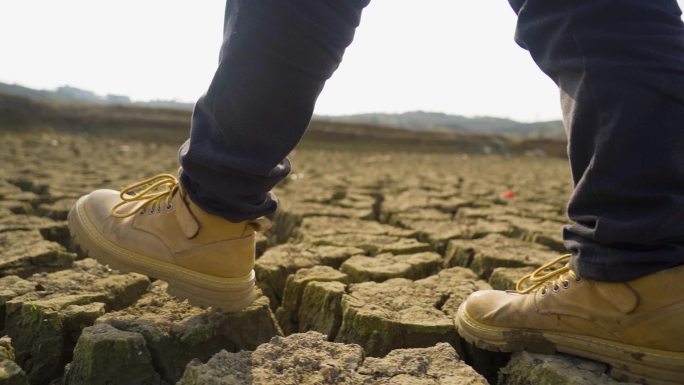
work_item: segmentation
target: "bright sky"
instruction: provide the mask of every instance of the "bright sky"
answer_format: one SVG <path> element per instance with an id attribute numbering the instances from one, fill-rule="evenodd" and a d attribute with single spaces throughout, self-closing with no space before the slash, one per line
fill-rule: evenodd
<path id="1" fill-rule="evenodd" d="M 400 112 L 419 109 L 472 116 L 481 115 L 508 117 L 524 121 L 554 119 L 561 117 L 556 87 L 535 66 L 527 53 L 512 41 L 516 17 L 505 0 L 373 0 L 365 12 L 354 42 L 345 55 L 345 60 L 322 94 L 316 109 L 317 114 L 347 114 L 363 112 Z M 204 92 L 215 70 L 222 34 L 224 1 L 220 0 L 58 0 L 0 0 L 0 81 L 21 84 L 36 88 L 52 88 L 67 84 L 105 94 L 109 93 L 127 95 L 136 100 L 167 99 L 193 101 Z"/>

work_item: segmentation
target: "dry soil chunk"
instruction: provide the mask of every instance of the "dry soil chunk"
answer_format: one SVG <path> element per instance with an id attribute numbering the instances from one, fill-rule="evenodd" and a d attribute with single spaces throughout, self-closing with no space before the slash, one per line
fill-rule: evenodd
<path id="1" fill-rule="evenodd" d="M 344 384 L 356 384 L 356 371 L 363 361 L 363 351 L 358 345 L 348 345 L 328 342 L 322 334 L 314 332 L 303 334 L 296 334 L 286 337 L 275 337 L 269 343 L 261 345 L 253 352 L 230 353 L 223 351 L 211 358 L 206 364 L 196 361 L 190 363 L 178 385 L 253 385 Z"/>
<path id="2" fill-rule="evenodd" d="M 453 214 L 435 209 L 417 208 L 412 210 L 398 213 L 381 213 L 380 220 L 393 226 L 408 227 L 407 224 L 412 221 L 416 221 L 420 220 L 434 222 L 448 222 L 452 220 Z"/>
<path id="3" fill-rule="evenodd" d="M 12 183 L 6 179 L 3 174 L 3 176 L 0 180 L 0 198 L 4 198 L 11 195 L 19 193 L 23 192 L 22 191 L 16 184 Z"/>
<path id="4" fill-rule="evenodd" d="M 451 213 L 456 212 L 459 208 L 473 205 L 471 201 L 459 197 L 454 194 L 441 193 L 432 193 L 421 190 L 412 189 L 398 194 L 386 194 L 382 206 L 382 212 L 390 214 L 393 213 L 399 213 L 416 209 L 424 209 L 429 208 L 436 209 L 443 212 Z"/>
<path id="5" fill-rule="evenodd" d="M 489 234 L 495 234 L 510 235 L 514 234 L 515 230 L 509 223 L 503 222 L 479 220 L 439 221 L 421 220 L 406 220 L 404 225 L 419 232 L 418 239 L 424 242 L 430 243 L 436 250 L 443 252 L 449 240 L 454 239 L 470 239 L 481 238 Z"/>
<path id="6" fill-rule="evenodd" d="M 27 279 L 35 285 L 35 290 L 13 298 L 6 302 L 6 332 L 13 339 L 17 354 L 17 361 L 26 371 L 32 383 L 42 383 L 58 376 L 69 357 L 83 327 L 89 326 L 108 309 L 114 309 L 125 306 L 133 302 L 148 289 L 149 281 L 146 277 L 136 274 L 117 274 L 92 259 L 75 262 L 72 269 L 46 274 L 37 274 Z"/>
<path id="7" fill-rule="evenodd" d="M 432 346 L 438 342 L 456 342 L 456 334 L 451 313 L 472 292 L 489 287 L 486 283 L 479 281 L 472 271 L 462 268 L 453 268 L 442 271 L 438 274 L 418 281 L 398 278 L 389 280 L 382 283 L 368 282 L 351 285 L 349 293 L 343 296 L 342 301 L 343 321 L 335 340 L 339 342 L 357 343 L 364 347 L 366 353 L 372 356 L 381 356 L 396 348 Z"/>
<path id="8" fill-rule="evenodd" d="M 514 290 L 518 281 L 524 276 L 533 272 L 536 269 L 533 267 L 511 268 L 500 267 L 494 269 L 488 281 L 492 288 L 499 290 Z"/>
<path id="9" fill-rule="evenodd" d="M 498 385 L 520 385 L 543 384 L 566 385 L 608 385 L 627 384 L 614 380 L 606 374 L 607 368 L 605 364 L 565 355 L 544 355 L 521 352 L 513 355 L 508 365 L 500 370 Z"/>
<path id="10" fill-rule="evenodd" d="M 301 237 L 305 238 L 313 238 L 330 235 L 341 234 L 358 234 L 385 235 L 401 237 L 411 237 L 416 235 L 416 231 L 403 229 L 373 221 L 331 217 L 310 217 L 303 220 L 298 230 Z"/>
<path id="11" fill-rule="evenodd" d="M 483 278 L 488 278 L 496 267 L 524 267 L 529 266 L 538 267 L 556 256 L 556 252 L 544 246 L 534 243 L 505 237 L 498 234 L 492 234 L 480 239 L 470 240 L 453 240 L 449 242 L 445 255 L 447 266 L 462 266 L 469 267 Z"/>
<path id="12" fill-rule="evenodd" d="M 357 345 L 349 345 L 327 342 L 322 334 L 312 332 L 302 334 L 294 334 L 285 338 L 275 337 L 270 343 L 262 345 L 253 352 L 230 353 L 223 351 L 217 354 L 204 364 L 197 360 L 190 363 L 178 385 L 305 385 L 323 384 L 338 385 L 486 385 L 487 381 L 460 360 L 454 349 L 449 344 L 438 344 L 432 347 L 421 349 L 406 349 L 393 351 L 383 358 L 364 358 L 362 349 Z"/>
<path id="13" fill-rule="evenodd" d="M 33 216 L 29 215 L 12 215 L 4 218 L 0 218 L 0 233 L 11 231 L 17 231 L 40 230 L 54 227 L 60 223 L 46 217 Z"/>
<path id="14" fill-rule="evenodd" d="M 194 385 L 198 384 L 217 385 L 256 385 L 277 384 L 281 385 L 320 384 L 378 385 L 382 384 L 411 385 L 487 385 L 486 380 L 461 361 L 453 348 L 447 344 L 439 344 L 433 347 L 422 349 L 406 349 L 393 351 L 383 358 L 367 358 L 363 361 L 363 352 L 358 345 L 346 345 L 327 342 L 321 334 L 310 332 L 305 334 L 295 334 L 285 338 L 277 337 L 267 344 L 260 346 L 255 352 L 228 353 L 224 351 L 217 354 L 205 364 L 197 361 L 189 363 L 183 378 L 177 385 Z"/>
<path id="15" fill-rule="evenodd" d="M 430 245 L 411 238 L 404 238 L 386 235 L 379 235 L 356 233 L 348 234 L 333 234 L 316 237 L 307 238 L 307 242 L 316 245 L 326 245 L 342 247 L 346 246 L 350 246 L 364 250 L 364 254 L 367 253 L 373 255 L 381 253 L 406 254 L 428 251 L 431 249 Z"/>
<path id="16" fill-rule="evenodd" d="M 316 281 L 309 284 L 305 287 L 298 313 L 298 324 L 299 332 L 303 332 L 311 330 L 326 334 L 330 340 L 334 340 L 341 324 L 341 313 L 342 315 L 341 300 L 344 293 L 345 295 L 346 285 L 340 282 L 320 282 Z"/>
<path id="17" fill-rule="evenodd" d="M 28 379 L 25 373 L 20 366 L 13 361 L 9 359 L 4 358 L 0 358 L 0 384 L 5 385 L 28 385 Z"/>
<path id="18" fill-rule="evenodd" d="M 9 275 L 17 275 L 22 277 L 26 277 L 40 271 L 53 271 L 71 266 L 75 258 L 75 254 L 66 251 L 64 247 L 57 243 L 45 240 L 41 235 L 38 230 L 25 230 L 21 231 L 16 231 L 0 232 L 0 276 Z"/>
<path id="19" fill-rule="evenodd" d="M 256 262 L 255 269 L 258 285 L 271 302 L 271 306 L 275 309 L 281 303 L 287 277 L 301 269 L 321 265 L 337 268 L 346 260 L 353 255 L 365 253 L 362 249 L 351 247 L 325 246 L 315 246 L 304 244 L 285 244 L 268 249 Z"/>
<path id="20" fill-rule="evenodd" d="M 23 176 L 22 177 L 14 178 L 9 179 L 8 182 L 19 188 L 22 192 L 31 192 L 37 194 L 45 194 L 48 192 L 49 188 L 48 184 L 41 180 L 40 182 L 35 179 L 35 176 L 31 177 Z"/>
<path id="21" fill-rule="evenodd" d="M 108 323 L 120 330 L 139 333 L 144 337 L 158 372 L 165 381 L 173 383 L 179 379 L 186 364 L 194 358 L 206 360 L 215 353 L 223 349 L 230 351 L 248 350 L 253 349 L 280 333 L 266 297 L 260 297 L 248 307 L 240 312 L 230 313 L 217 312 L 210 309 L 202 309 L 192 306 L 186 301 L 179 301 L 167 294 L 165 289 L 166 283 L 157 280 L 145 295 L 133 305 L 119 311 L 107 314 L 99 319 L 97 323 Z"/>
<path id="22" fill-rule="evenodd" d="M 266 235 L 260 232 L 259 232 L 257 233 L 256 234 L 256 238 L 255 243 L 256 255 L 257 257 L 262 255 L 270 245 L 270 242 Z"/>
<path id="23" fill-rule="evenodd" d="M 299 330 L 298 325 L 299 322 L 298 317 L 300 307 L 305 289 L 310 283 L 317 281 L 327 282 L 334 281 L 343 283 L 347 283 L 348 279 L 347 275 L 328 266 L 317 266 L 307 269 L 302 269 L 291 275 L 287 279 L 282 303 L 276 312 L 276 316 L 285 334 L 290 334 Z"/>
<path id="24" fill-rule="evenodd" d="M 106 324 L 100 324 L 84 329 L 75 347 L 73 362 L 67 366 L 64 378 L 64 385 L 103 385 L 114 384 L 151 385 L 158 381 L 158 375 L 153 371 L 151 356 L 146 346 L 143 336 L 138 333 L 122 331 Z"/>
<path id="25" fill-rule="evenodd" d="M 414 384 L 427 385 L 487 385 L 486 380 L 461 360 L 452 346 L 446 343 L 440 343 L 433 347 L 416 349 L 407 349 L 393 350 L 383 358 L 367 357 L 359 371 L 362 375 L 359 382 L 364 385 L 383 384 L 410 385 Z"/>
<path id="26" fill-rule="evenodd" d="M 328 201 L 329 204 L 345 208 L 367 209 L 373 207 L 376 203 L 376 198 L 372 192 L 359 190 L 361 191 L 346 191 L 342 194 L 338 194 Z"/>
<path id="27" fill-rule="evenodd" d="M 301 222 L 302 218 L 298 216 L 283 210 L 281 207 L 276 212 L 273 218 L 272 227 L 267 231 L 264 234 L 267 238 L 270 244 L 281 244 L 286 242 L 292 235 Z"/>
<path id="28" fill-rule="evenodd" d="M 281 209 L 288 214 L 300 219 L 319 216 L 330 217 L 339 217 L 364 220 L 373 218 L 374 214 L 372 207 L 362 208 L 342 207 L 335 205 L 321 203 L 305 202 L 294 200 L 287 201 L 283 199 L 285 203 Z"/>
<path id="29" fill-rule="evenodd" d="M 44 203 L 38 206 L 36 211 L 38 215 L 48 217 L 57 220 L 66 220 L 69 211 L 73 205 L 76 199 L 70 198 L 66 198 L 64 199 L 60 199 L 50 203 Z"/>
<path id="30" fill-rule="evenodd" d="M 13 200 L 8 200 L 5 198 L 0 200 L 0 218 L 6 218 L 11 216 L 14 214 L 29 214 L 33 212 L 33 206 L 28 202 Z"/>
<path id="31" fill-rule="evenodd" d="M 12 213 L 10 210 L 10 209 L 0 205 L 0 218 L 3 218 L 11 215 Z"/>
<path id="32" fill-rule="evenodd" d="M 26 375 L 19 365 L 14 361 L 15 357 L 15 353 L 11 343 L 11 339 L 7 337 L 2 337 L 0 340 L 0 384 L 5 385 L 28 385 L 28 379 Z"/>
<path id="33" fill-rule="evenodd" d="M 116 310 L 127 306 L 133 303 L 145 293 L 150 284 L 149 279 L 145 276 L 135 273 L 124 274 L 110 268 L 90 258 L 74 262 L 73 268 L 47 274 L 41 272 L 26 279 L 36 283 L 40 299 L 47 298 L 57 298 L 68 296 L 98 297 L 100 301 L 107 305 L 107 310 Z"/>
<path id="34" fill-rule="evenodd" d="M 554 221 L 543 220 L 532 218 L 526 218 L 518 216 L 503 216 L 499 219 L 510 222 L 513 227 L 515 227 L 523 240 L 540 244 L 548 247 L 559 252 L 566 252 L 563 242 L 562 235 L 562 229 L 563 223 Z"/>
<path id="35" fill-rule="evenodd" d="M 467 207 L 459 209 L 455 216 L 458 219 L 477 219 L 494 220 L 504 215 L 513 215 L 518 213 L 518 210 L 508 205 L 491 205 L 493 206 L 477 207 Z"/>
<path id="36" fill-rule="evenodd" d="M 502 204 L 485 207 L 475 208 L 464 208 L 459 210 L 456 216 L 460 218 L 479 218 L 491 220 L 495 220 L 509 216 L 538 219 L 543 220 L 564 221 L 564 209 L 562 205 L 560 206 L 549 203 L 518 201 L 510 201 L 506 204 Z"/>
<path id="37" fill-rule="evenodd" d="M 5 306 L 6 302 L 13 298 L 27 293 L 36 289 L 36 283 L 25 280 L 17 276 L 7 276 L 0 278 L 0 330 L 4 330 L 4 327 L 6 311 Z"/>
<path id="38" fill-rule="evenodd" d="M 442 256 L 433 252 L 423 252 L 414 254 L 396 255 L 385 253 L 371 257 L 367 256 L 353 256 L 342 264 L 340 270 L 348 275 L 351 282 L 357 283 L 369 281 L 382 282 L 392 278 L 396 278 L 419 279 L 436 273 L 440 268 L 442 264 Z"/>

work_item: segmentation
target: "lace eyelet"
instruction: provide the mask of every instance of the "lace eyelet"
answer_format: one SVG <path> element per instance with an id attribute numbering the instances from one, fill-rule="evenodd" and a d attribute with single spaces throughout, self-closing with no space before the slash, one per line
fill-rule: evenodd
<path id="1" fill-rule="evenodd" d="M 554 284 L 553 288 L 553 292 L 558 293 L 560 290 L 560 286 L 558 284 Z"/>
<path id="2" fill-rule="evenodd" d="M 548 291 L 547 291 L 546 287 L 545 287 L 541 289 L 540 292 L 541 296 L 545 296 L 546 295 Z"/>
<path id="3" fill-rule="evenodd" d="M 569 288 L 570 284 L 571 283 L 567 280 L 566 280 L 562 282 L 562 287 L 565 289 Z"/>
<path id="4" fill-rule="evenodd" d="M 579 282 L 578 283 L 582 281 L 582 277 L 576 277 L 575 280 L 575 282 Z"/>

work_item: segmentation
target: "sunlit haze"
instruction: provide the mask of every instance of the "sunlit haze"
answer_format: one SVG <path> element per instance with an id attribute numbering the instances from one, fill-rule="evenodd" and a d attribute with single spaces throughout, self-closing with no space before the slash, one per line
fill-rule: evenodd
<path id="1" fill-rule="evenodd" d="M 317 105 L 316 113 L 337 115 L 365 112 L 400 112 L 414 110 L 437 111 L 470 116 L 486 115 L 512 118 L 525 121 L 558 119 L 560 115 L 557 89 L 537 68 L 527 53 L 512 41 L 516 17 L 505 0 L 431 0 L 418 2 L 409 0 L 373 0 L 365 12 L 354 42 L 347 52 L 340 68 L 327 85 Z M 91 0 L 23 0 L 0 2 L 0 81 L 50 89 L 66 84 L 104 94 L 128 95 L 135 100 L 170 99 L 193 101 L 204 92 L 215 70 L 222 34 L 224 1 L 134 0 L 103 1 Z"/>

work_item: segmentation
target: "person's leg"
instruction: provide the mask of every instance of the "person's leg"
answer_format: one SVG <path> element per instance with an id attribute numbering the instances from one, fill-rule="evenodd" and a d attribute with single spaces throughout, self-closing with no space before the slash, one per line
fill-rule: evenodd
<path id="1" fill-rule="evenodd" d="M 218 68 L 208 91 L 196 104 L 192 121 L 191 139 L 181 149 L 181 181 L 192 199 L 204 210 L 236 222 L 272 213 L 277 206 L 270 189 L 288 174 L 291 165 L 286 157 L 299 141 L 311 118 L 315 102 L 325 82 L 338 67 L 345 49 L 351 42 L 363 8 L 370 0 L 229 0 L 227 6 L 224 39 Z"/>
<path id="2" fill-rule="evenodd" d="M 575 189 L 568 207 L 569 218 L 576 223 L 564 229 L 565 244 L 573 254 L 571 265 L 583 277 L 596 280 L 617 281 L 630 280 L 684 263 L 684 26 L 676 0 L 570 0 L 556 1 L 534 0 L 511 0 L 519 18 L 516 41 L 529 51 L 536 62 L 560 87 L 564 119 L 569 138 L 569 154 Z"/>
<path id="3" fill-rule="evenodd" d="M 98 190 L 80 198 L 69 213 L 69 227 L 76 242 L 88 255 L 122 271 L 133 271 L 167 281 L 169 293 L 198 305 L 217 307 L 226 310 L 239 310 L 250 304 L 255 295 L 255 231 L 265 230 L 271 223 L 261 216 L 274 212 L 276 204 L 270 189 L 288 173 L 290 166 L 286 156 L 300 139 L 310 120 L 315 101 L 325 82 L 338 66 L 347 45 L 351 42 L 363 8 L 369 0 L 230 0 L 227 5 L 224 42 L 221 51 L 219 67 L 208 91 L 197 103 L 193 116 L 190 141 L 181 148 L 181 183 L 174 175 L 164 174 L 147 179 L 119 191 Z"/>
<path id="4" fill-rule="evenodd" d="M 566 128 L 569 136 L 569 155 L 575 187 L 569 206 L 569 217 L 577 223 L 565 229 L 565 241 L 572 254 L 558 258 L 520 281 L 516 292 L 489 290 L 474 293 L 459 308 L 456 323 L 460 336 L 482 348 L 504 351 L 565 352 L 610 363 L 614 377 L 650 384 L 684 384 L 684 293 L 680 288 L 684 275 L 684 73 L 684 28 L 676 0 L 510 0 L 519 17 L 516 39 L 519 44 L 528 49 L 539 67 L 559 85 Z"/>

